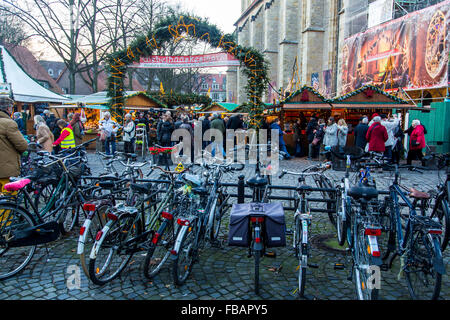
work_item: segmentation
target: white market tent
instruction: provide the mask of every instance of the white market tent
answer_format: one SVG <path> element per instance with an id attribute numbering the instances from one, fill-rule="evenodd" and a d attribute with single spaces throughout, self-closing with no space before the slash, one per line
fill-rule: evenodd
<path id="1" fill-rule="evenodd" d="M 25 103 L 36 103 L 40 102 L 45 103 L 62 103 L 70 101 L 70 99 L 46 89 L 28 75 L 9 53 L 4 46 L 0 46 L 0 58 L 3 62 L 4 71 L 0 71 L 0 83 L 7 83 L 11 84 L 11 89 L 13 93 L 15 101 Z"/>

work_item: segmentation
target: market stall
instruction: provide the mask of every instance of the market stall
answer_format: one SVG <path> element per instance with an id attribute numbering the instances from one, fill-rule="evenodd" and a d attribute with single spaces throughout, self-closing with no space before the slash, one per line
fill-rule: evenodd
<path id="1" fill-rule="evenodd" d="M 287 98 L 281 102 L 279 106 L 275 106 L 271 107 L 266 110 L 266 120 L 269 124 L 276 118 L 280 118 L 282 127 L 287 133 L 283 137 L 287 147 L 288 151 L 294 153 L 295 149 L 295 145 L 293 127 L 297 119 L 301 119 L 301 123 L 302 133 L 300 138 L 301 140 L 301 145 L 304 156 L 307 149 L 308 151 L 308 143 L 306 135 L 306 127 L 313 114 L 317 114 L 321 118 L 325 119 L 330 116 L 332 107 L 328 100 L 312 87 L 304 86 L 302 88 L 293 93 Z"/>
<path id="2" fill-rule="evenodd" d="M 0 84 L 7 84 L 15 102 L 14 111 L 22 113 L 27 125 L 27 134 L 34 134 L 34 130 L 33 127 L 34 123 L 33 119 L 35 115 L 40 114 L 47 108 L 50 106 L 61 105 L 62 103 L 70 101 L 70 99 L 45 88 L 24 71 L 24 70 L 10 53 L 4 46 L 0 46 Z"/>
<path id="3" fill-rule="evenodd" d="M 354 139 L 352 128 L 356 126 L 362 116 L 368 116 L 370 119 L 375 112 L 380 115 L 383 114 L 387 115 L 400 114 L 402 118 L 407 120 L 403 122 L 405 126 L 407 126 L 408 112 L 410 110 L 423 110 L 424 108 L 419 107 L 378 88 L 372 85 L 365 85 L 357 90 L 331 100 L 332 110 L 332 115 L 337 119 L 344 118 L 349 126 L 349 133 L 347 141 L 347 145 L 353 145 Z"/>

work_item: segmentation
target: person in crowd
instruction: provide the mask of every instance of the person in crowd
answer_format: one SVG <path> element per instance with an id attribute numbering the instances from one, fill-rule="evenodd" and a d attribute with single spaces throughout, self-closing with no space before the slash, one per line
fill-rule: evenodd
<path id="1" fill-rule="evenodd" d="M 369 147 L 367 151 L 372 152 L 384 153 L 386 148 L 385 149 L 385 144 L 388 139 L 388 134 L 386 129 L 381 123 L 381 118 L 378 114 L 374 114 L 372 121 L 372 125 L 369 128 L 366 135 L 366 139 L 368 142 Z"/>
<path id="2" fill-rule="evenodd" d="M 132 121 L 132 117 L 129 113 L 125 115 L 125 122 L 123 130 L 124 134 L 123 137 L 124 145 L 124 149 L 125 153 L 133 154 L 135 151 L 134 145 L 136 137 L 136 126 L 134 122 Z"/>
<path id="3" fill-rule="evenodd" d="M 67 121 L 68 123 L 72 122 L 74 115 L 74 113 L 69 113 L 67 116 Z"/>
<path id="4" fill-rule="evenodd" d="M 219 131 L 222 135 L 222 140 L 223 142 L 226 132 L 226 130 L 224 122 L 220 117 L 218 113 L 214 113 L 213 120 L 210 125 L 211 129 L 214 129 Z M 212 154 L 213 158 L 215 156 L 216 148 L 216 146 L 220 153 L 221 151 L 224 158 L 226 156 L 226 154 L 223 147 L 223 143 L 219 144 L 215 141 L 214 137 L 211 138 L 212 148 Z"/>
<path id="5" fill-rule="evenodd" d="M 243 116 L 242 114 L 238 114 L 231 117 L 228 122 L 227 125 L 226 129 L 238 130 L 239 129 L 244 129 Z"/>
<path id="6" fill-rule="evenodd" d="M 398 127 L 400 123 L 400 120 L 395 114 L 393 118 L 388 117 L 385 115 L 381 115 L 381 120 L 382 118 L 381 124 L 386 128 L 388 135 L 388 139 L 385 144 L 386 151 L 385 149 L 384 156 L 389 160 L 387 161 L 392 162 L 392 148 L 393 150 L 395 140 L 394 135 L 394 129 Z"/>
<path id="7" fill-rule="evenodd" d="M 102 132 L 103 138 L 104 139 L 105 151 L 106 155 L 110 155 L 115 156 L 116 148 L 116 136 L 119 129 L 119 125 L 114 121 L 111 118 L 111 116 L 109 112 L 105 112 L 104 115 L 104 119 L 99 122 L 100 126 L 99 127 Z"/>
<path id="8" fill-rule="evenodd" d="M 280 125 L 281 121 L 277 118 L 272 122 L 271 127 L 271 129 L 274 130 L 278 130 L 279 134 L 279 150 L 285 153 L 285 158 L 286 160 L 290 160 L 292 158 L 287 149 L 283 137 L 284 133 L 285 134 Z"/>
<path id="9" fill-rule="evenodd" d="M 347 138 L 349 129 L 344 119 L 340 119 L 338 122 L 337 129 L 338 127 L 337 135 L 338 141 L 338 145 L 341 150 L 346 147 L 347 142 Z"/>
<path id="10" fill-rule="evenodd" d="M 323 145 L 323 141 L 325 134 L 325 123 L 324 119 L 319 119 L 317 123 L 317 127 L 314 131 L 314 136 L 312 141 L 309 145 L 309 153 L 308 160 L 312 160 L 318 158 L 319 152 L 319 151 L 322 152 L 324 147 Z"/>
<path id="11" fill-rule="evenodd" d="M 61 129 L 57 124 L 57 123 L 60 119 L 59 118 L 55 118 L 55 121 L 53 130 L 49 127 L 54 137 L 54 140 L 58 140 L 61 134 Z M 60 152 L 61 150 L 61 146 L 59 145 L 55 146 L 53 146 L 53 152 L 56 154 Z"/>
<path id="12" fill-rule="evenodd" d="M 81 114 L 79 113 L 75 113 L 70 124 L 72 126 L 75 138 L 76 145 L 78 146 L 82 144 L 83 142 L 83 138 L 85 134 L 84 131 L 84 126 L 81 120 Z"/>
<path id="13" fill-rule="evenodd" d="M 401 155 L 404 154 L 405 150 L 404 145 L 404 139 L 405 135 L 401 127 L 401 121 L 398 126 L 393 130 L 394 138 L 394 143 L 392 151 L 392 160 L 393 164 L 400 164 Z"/>
<path id="14" fill-rule="evenodd" d="M 50 128 L 50 124 L 51 118 L 50 120 L 51 112 L 48 110 L 44 110 L 42 114 L 41 115 L 49 128 Z"/>
<path id="15" fill-rule="evenodd" d="M 22 134 L 22 135 L 26 136 L 26 127 L 22 117 L 22 114 L 20 112 L 16 112 L 13 114 L 13 118 L 16 123 L 17 123 L 19 130 Z"/>
<path id="16" fill-rule="evenodd" d="M 42 116 L 38 115 L 34 116 L 34 120 L 36 131 L 36 141 L 41 148 L 45 151 L 52 153 L 53 151 L 54 136 L 53 135 Z"/>
<path id="17" fill-rule="evenodd" d="M 296 147 L 295 157 L 302 157 L 301 139 L 302 125 L 302 120 L 299 118 L 298 118 L 293 127 L 294 135 L 294 139 Z"/>
<path id="18" fill-rule="evenodd" d="M 337 135 L 338 127 L 336 123 L 335 122 L 335 118 L 331 116 L 328 120 L 328 123 L 325 129 L 325 133 L 323 141 L 324 146 L 334 147 L 338 145 L 338 139 Z"/>
<path id="19" fill-rule="evenodd" d="M 202 127 L 202 149 L 206 148 L 206 147 L 208 144 L 208 142 L 203 140 L 204 135 L 206 131 L 210 129 L 211 125 L 210 127 L 211 124 L 207 117 L 203 116 L 198 119 L 201 121 Z"/>
<path id="20" fill-rule="evenodd" d="M 56 126 L 57 127 L 56 123 L 58 119 L 56 118 L 54 113 L 50 113 L 49 117 L 46 121 L 46 123 L 52 133 L 53 133 L 54 130 Z"/>
<path id="21" fill-rule="evenodd" d="M 9 183 L 9 177 L 16 177 L 20 175 L 20 157 L 28 148 L 28 144 L 24 137 L 19 130 L 16 122 L 10 118 L 13 111 L 13 107 L 14 101 L 8 97 L 0 97 L 0 148 L 1 152 L 0 163 L 0 192 L 6 192 L 3 188 L 5 184 Z"/>
<path id="22" fill-rule="evenodd" d="M 171 137 L 174 130 L 174 126 L 170 121 L 170 120 L 166 114 L 164 114 L 163 117 L 162 121 L 158 124 L 157 131 L 157 138 L 158 144 L 164 147 L 171 147 L 172 145 Z"/>
<path id="23" fill-rule="evenodd" d="M 184 115 L 180 115 L 182 116 L 177 116 L 176 120 L 174 124 L 174 126 L 175 130 L 180 128 L 180 127 L 183 123 L 183 119 Z"/>
<path id="24" fill-rule="evenodd" d="M 316 130 L 317 132 L 318 124 L 318 119 L 316 114 L 313 114 L 310 120 L 307 125 L 306 130 L 307 139 L 308 143 L 310 146 L 309 150 L 313 150 L 313 148 L 311 148 L 311 143 L 313 142 L 315 135 Z M 311 159 L 312 159 L 314 155 L 310 154 L 309 154 L 308 158 Z"/>
<path id="25" fill-rule="evenodd" d="M 367 116 L 362 116 L 364 117 L 361 117 L 359 122 L 357 126 L 356 126 L 354 130 L 355 140 L 355 146 L 364 150 L 366 149 L 367 142 L 366 138 L 367 132 L 369 128 L 368 123 L 369 121 Z"/>
<path id="26" fill-rule="evenodd" d="M 53 146 L 55 146 L 60 145 L 60 146 L 63 151 L 68 149 L 75 148 L 76 146 L 75 139 L 73 131 L 73 129 L 69 123 L 62 119 L 61 119 L 59 120 L 58 120 L 57 124 L 61 130 L 61 132 L 60 136 L 57 140 L 53 142 Z"/>
<path id="27" fill-rule="evenodd" d="M 422 163 L 422 166 L 425 166 L 423 155 L 423 150 L 426 146 L 426 142 L 425 135 L 427 133 L 425 127 L 421 124 L 420 120 L 417 119 L 412 121 L 412 125 L 407 131 L 410 137 L 409 150 L 407 158 L 407 165 L 411 165 L 413 160 L 419 159 Z"/>

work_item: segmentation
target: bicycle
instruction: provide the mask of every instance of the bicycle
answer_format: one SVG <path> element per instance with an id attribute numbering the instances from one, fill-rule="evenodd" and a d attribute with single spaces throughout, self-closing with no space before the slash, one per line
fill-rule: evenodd
<path id="1" fill-rule="evenodd" d="M 430 218 L 438 221 L 441 223 L 443 231 L 441 248 L 443 253 L 447 248 L 450 236 L 450 207 L 449 203 L 450 195 L 450 154 L 441 155 L 433 154 L 430 156 L 438 159 L 438 176 L 439 184 L 436 189 L 432 191 L 434 200 L 434 205 L 430 214 Z M 444 179 L 441 178 L 441 170 L 446 168 L 446 178 Z"/>
<path id="2" fill-rule="evenodd" d="M 388 247 L 384 260 L 388 262 L 383 266 L 387 269 L 392 268 L 393 261 L 399 256 L 401 265 L 400 268 L 399 278 L 405 273 L 409 293 L 412 299 L 431 300 L 435 300 L 439 298 L 441 286 L 442 276 L 445 272 L 445 266 L 443 260 L 441 247 L 442 225 L 426 215 L 418 215 L 416 211 L 416 200 L 425 200 L 431 197 L 429 194 L 412 189 L 406 194 L 402 191 L 398 181 L 400 176 L 399 171 L 399 166 L 395 164 L 395 174 L 393 183 L 389 188 L 389 196 L 385 200 L 385 209 L 391 218 L 391 227 L 389 233 Z M 404 202 L 409 210 L 409 214 L 401 214 L 401 208 L 400 199 Z M 415 201 L 411 202 L 408 198 L 409 195 Z M 406 168 L 414 168 L 411 166 L 402 166 Z"/>
<path id="3" fill-rule="evenodd" d="M 107 215 L 108 221 L 104 227 L 97 234 L 90 254 L 89 267 L 89 277 L 94 284 L 103 285 L 117 278 L 128 264 L 134 254 L 135 253 L 142 250 L 147 251 L 150 249 L 149 245 L 154 241 L 156 232 L 155 227 L 160 216 L 167 220 L 164 209 L 171 206 L 175 198 L 173 190 L 175 185 L 172 180 L 167 191 L 165 196 L 161 199 L 156 197 L 161 190 L 154 187 L 151 183 L 146 185 L 131 184 L 132 196 L 128 197 L 128 201 L 127 205 L 122 204 L 109 209 Z M 171 175 L 177 175 L 185 172 L 170 172 L 158 167 L 154 167 L 165 173 Z M 132 195 L 145 195 L 146 197 L 141 196 L 140 200 Z M 117 256 L 117 261 L 113 260 Z M 148 202 L 148 206 L 144 204 Z"/>
<path id="4" fill-rule="evenodd" d="M 50 203 L 41 212 L 35 206 L 30 193 L 34 191 L 30 187 L 31 183 L 31 179 L 22 179 L 5 185 L 5 189 L 11 192 L 17 192 L 17 195 L 10 195 L 0 198 L 0 258 L 2 261 L 2 268 L 0 272 L 0 279 L 6 279 L 11 277 L 23 270 L 31 260 L 38 244 L 46 244 L 54 241 L 62 234 L 67 233 L 67 228 L 64 224 L 67 212 L 66 209 L 74 199 L 83 198 L 82 192 L 76 188 L 76 182 L 65 165 L 64 161 L 72 157 L 72 154 L 63 158 L 60 158 L 53 163 L 58 163 L 64 168 L 59 187 L 58 194 L 54 194 Z M 61 196 L 68 193 L 70 189 L 69 184 L 75 186 L 67 199 Z M 56 209 L 49 210 L 55 203 L 58 196 L 62 197 L 57 202 Z M 22 205 L 26 203 L 26 207 Z"/>
<path id="5" fill-rule="evenodd" d="M 323 176 L 323 170 L 327 170 L 330 166 L 329 162 L 324 164 L 315 165 L 306 169 L 309 171 L 317 171 L 315 172 L 304 172 L 300 173 L 283 170 L 278 179 L 282 179 L 286 174 L 295 176 L 299 176 L 295 203 L 293 247 L 295 252 L 295 257 L 299 260 L 298 271 L 298 295 L 304 297 L 306 278 L 306 271 L 308 267 L 317 268 L 317 266 L 307 262 L 310 256 L 309 227 L 311 226 L 312 218 L 309 202 L 306 196 L 314 191 L 321 191 L 321 189 L 316 189 L 306 185 L 306 177 L 312 177 L 316 180 L 320 180 L 317 176 Z"/>

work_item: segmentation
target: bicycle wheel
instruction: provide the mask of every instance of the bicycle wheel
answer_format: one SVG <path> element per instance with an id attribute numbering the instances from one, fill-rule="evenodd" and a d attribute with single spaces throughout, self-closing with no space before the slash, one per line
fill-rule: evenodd
<path id="1" fill-rule="evenodd" d="M 346 201 L 345 206 L 345 210 L 342 206 L 342 201 L 338 201 L 338 204 L 336 218 L 336 222 L 335 227 L 336 225 L 337 236 L 338 242 L 340 246 L 344 246 L 346 239 L 347 230 L 348 224 L 348 210 L 350 209 Z"/>
<path id="2" fill-rule="evenodd" d="M 172 269 L 172 273 L 175 285 L 179 286 L 183 285 L 190 274 L 192 269 L 197 249 L 195 242 L 196 234 L 198 231 L 197 225 L 195 225 L 187 229 L 182 238 L 180 248 L 178 253 L 174 261 Z"/>
<path id="3" fill-rule="evenodd" d="M 441 249 L 443 253 L 447 248 L 450 236 L 450 209 L 448 201 L 444 199 L 441 199 L 436 205 L 436 207 L 431 216 L 432 219 L 437 218 L 438 218 L 440 223 L 441 223 L 443 232 L 442 236 Z"/>
<path id="4" fill-rule="evenodd" d="M 107 221 L 107 217 L 106 217 L 109 206 L 105 205 L 98 208 L 93 216 L 88 222 L 88 218 L 84 224 L 83 234 L 80 233 L 80 238 L 78 244 L 78 253 L 80 256 L 80 260 L 84 273 L 89 277 L 88 263 L 89 254 L 95 241 L 95 238 L 98 232 L 106 225 Z"/>
<path id="5" fill-rule="evenodd" d="M 140 230 L 139 220 L 136 222 L 133 215 L 125 215 L 120 216 L 117 220 L 105 226 L 102 231 L 104 232 L 102 242 L 96 241 L 92 250 L 93 251 L 97 249 L 97 253 L 95 256 L 91 251 L 91 256 L 89 262 L 89 277 L 94 284 L 103 285 L 117 278 L 131 260 L 136 244 L 126 244 L 127 241 L 135 236 L 137 231 Z"/>
<path id="6" fill-rule="evenodd" d="M 166 225 L 162 230 L 156 243 L 151 242 L 150 246 L 148 250 L 144 264 L 144 275 L 149 279 L 154 278 L 161 270 L 163 266 L 166 262 L 170 255 L 170 251 L 173 247 L 175 238 L 174 227 L 173 221 L 165 221 Z"/>
<path id="7" fill-rule="evenodd" d="M 300 297 L 304 296 L 306 278 L 307 260 L 307 252 L 303 252 L 302 242 L 303 228 L 301 219 L 297 216 L 295 220 L 296 230 L 295 228 L 296 240 L 296 253 L 299 260 L 298 273 L 298 293 Z"/>
<path id="8" fill-rule="evenodd" d="M 215 241 L 217 240 L 222 220 L 223 212 L 224 201 L 224 197 L 223 194 L 219 194 L 219 196 L 217 200 L 216 206 L 214 209 L 214 216 L 212 220 L 212 223 L 210 231 L 210 241 L 214 242 Z"/>
<path id="9" fill-rule="evenodd" d="M 61 209 L 62 213 L 58 221 L 61 223 L 62 229 L 61 231 L 63 235 L 70 233 L 78 223 L 78 220 L 80 212 L 80 208 L 81 207 L 78 206 L 74 207 L 69 207 Z"/>
<path id="10" fill-rule="evenodd" d="M 35 207 L 39 210 L 46 206 L 47 204 L 50 200 L 55 190 L 54 186 L 50 184 L 49 184 L 40 188 L 37 194 L 34 195 L 34 203 Z M 55 208 L 53 206 L 51 209 Z"/>
<path id="11" fill-rule="evenodd" d="M 22 247 L 13 247 L 9 246 L 5 239 L 8 239 L 21 231 L 34 227 L 36 224 L 32 216 L 27 212 L 17 207 L 13 204 L 7 204 L 5 203 L 0 205 L 0 280 L 3 280 L 12 277 L 24 269 L 31 260 L 35 252 L 37 245 Z"/>
<path id="12" fill-rule="evenodd" d="M 435 256 L 434 245 L 428 234 L 427 234 L 420 230 L 414 232 L 412 235 L 412 241 L 409 246 L 409 252 L 406 263 L 405 272 L 407 285 L 411 298 L 415 300 L 438 300 L 441 288 L 442 275 L 436 272 L 434 268 L 434 260 Z"/>
<path id="13" fill-rule="evenodd" d="M 373 286 L 373 283 L 370 283 L 371 279 L 370 268 L 370 258 L 369 254 L 367 250 L 369 244 L 365 235 L 365 229 L 362 224 L 358 224 L 356 231 L 354 235 L 354 261 L 355 265 L 354 268 L 355 282 L 357 297 L 360 300 L 378 300 L 378 289 Z"/>
<path id="14" fill-rule="evenodd" d="M 338 200 L 335 193 L 333 192 L 322 192 L 324 199 L 333 200 L 337 201 L 335 202 L 327 202 L 328 217 L 332 225 L 336 227 L 337 221 L 337 206 L 338 208 L 337 202 Z M 319 183 L 319 188 L 326 189 L 333 189 L 333 185 L 329 179 L 323 176 L 320 176 Z"/>

